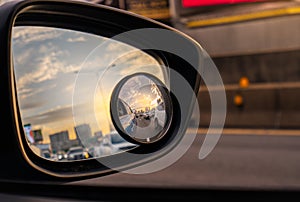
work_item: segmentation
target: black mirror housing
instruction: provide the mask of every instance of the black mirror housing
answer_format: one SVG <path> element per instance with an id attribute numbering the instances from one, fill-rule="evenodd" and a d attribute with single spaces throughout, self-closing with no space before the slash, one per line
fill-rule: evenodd
<path id="1" fill-rule="evenodd" d="M 202 49 L 197 43 L 185 35 L 172 28 L 155 21 L 121 10 L 104 6 L 78 2 L 64 1 L 31 0 L 27 1 L 17 1 L 6 3 L 0 7 L 0 42 L 1 46 L 0 55 L 0 75 L 2 83 L 0 87 L 3 99 L 0 105 L 0 112 L 4 118 L 2 124 L 5 127 L 0 144 L 0 149 L 3 163 L 0 169 L 0 180 L 38 181 L 42 180 L 55 181 L 67 181 L 88 178 L 95 176 L 106 175 L 116 172 L 114 168 L 108 167 L 95 159 L 90 159 L 81 161 L 67 162 L 53 162 L 39 157 L 30 149 L 25 137 L 18 105 L 15 78 L 14 74 L 11 36 L 13 26 L 41 26 L 62 28 L 84 32 L 107 37 L 112 37 L 125 32 L 145 28 L 166 30 L 175 34 L 173 48 L 180 49 L 189 50 L 189 54 L 196 58 L 193 65 L 188 62 L 183 58 L 171 52 L 157 48 L 161 46 L 161 42 L 156 39 L 155 36 L 143 36 L 132 34 L 125 38 L 119 38 L 120 41 L 143 50 L 145 46 L 150 47 L 145 52 L 159 56 L 169 68 L 180 75 L 187 81 L 195 94 L 186 94 L 181 98 L 171 95 L 175 111 L 172 121 L 168 130 L 169 135 L 165 139 L 150 146 L 141 147 L 131 151 L 135 154 L 147 154 L 147 158 L 143 157 L 132 158 L 127 156 L 126 153 L 113 156 L 104 157 L 103 162 L 108 161 L 115 162 L 115 168 L 122 169 L 128 169 L 152 160 L 156 159 L 172 150 L 181 139 L 187 128 L 195 101 L 195 96 L 198 92 L 200 84 L 200 77 L 199 72 L 202 67 L 201 61 L 202 55 Z M 179 88 L 180 84 L 170 72 L 170 88 Z M 180 47 L 175 47 L 178 40 L 184 45 Z M 186 100 L 183 105 L 179 106 L 180 100 Z M 196 70 L 193 66 L 197 66 Z"/>

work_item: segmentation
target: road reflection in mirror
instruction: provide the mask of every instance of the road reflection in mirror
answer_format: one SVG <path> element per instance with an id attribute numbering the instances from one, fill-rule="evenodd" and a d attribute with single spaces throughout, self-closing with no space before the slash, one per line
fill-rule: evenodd
<path id="1" fill-rule="evenodd" d="M 119 134 L 123 134 L 125 139 L 132 140 L 133 143 L 141 144 L 145 143 L 146 144 L 152 143 L 157 141 L 165 135 L 165 130 L 171 119 L 171 115 L 172 110 L 171 105 L 171 99 L 169 95 L 167 87 L 158 79 L 153 76 L 144 74 L 137 74 L 135 75 L 131 75 L 123 79 L 117 86 L 112 95 L 111 106 L 112 117 L 117 128 L 121 129 Z"/>

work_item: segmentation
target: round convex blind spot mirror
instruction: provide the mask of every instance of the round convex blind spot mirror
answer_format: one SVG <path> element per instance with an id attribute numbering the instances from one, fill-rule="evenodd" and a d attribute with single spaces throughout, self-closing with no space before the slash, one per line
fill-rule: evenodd
<path id="1" fill-rule="evenodd" d="M 169 91 L 167 88 L 159 79 L 152 75 L 143 73 L 137 73 L 123 78 L 116 86 L 112 94 L 110 105 L 110 109 L 112 120 L 116 128 L 122 137 L 128 141 L 139 145 L 146 144 L 150 144 L 158 141 L 166 134 L 171 122 L 173 112 L 172 103 Z"/>

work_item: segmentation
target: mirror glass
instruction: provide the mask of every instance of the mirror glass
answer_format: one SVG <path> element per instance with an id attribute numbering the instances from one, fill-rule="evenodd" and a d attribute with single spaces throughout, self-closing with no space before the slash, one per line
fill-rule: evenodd
<path id="1" fill-rule="evenodd" d="M 155 142 L 164 136 L 166 129 L 170 122 L 172 109 L 171 99 L 169 95 L 168 90 L 160 80 L 151 75 L 143 74 L 136 74 L 124 78 L 118 85 L 112 94 L 111 105 L 111 110 L 115 125 L 121 132 L 125 139 L 132 140 L 132 142 L 139 144 L 147 144 Z"/>
<path id="2" fill-rule="evenodd" d="M 12 29 L 12 50 L 18 102 L 27 142 L 36 154 L 44 158 L 55 161 L 71 161 L 106 156 L 125 151 L 137 146 L 127 141 L 120 136 L 112 123 L 110 113 L 110 99 L 113 91 L 121 80 L 130 75 L 141 72 L 153 75 L 168 87 L 167 72 L 158 58 L 126 44 L 109 38 L 76 31 L 50 27 L 28 26 L 17 26 Z M 125 86 L 122 91 L 122 95 L 132 89 Z M 124 110 L 130 113 L 130 108 L 124 103 Z M 123 101 L 130 102 L 125 98 Z"/>

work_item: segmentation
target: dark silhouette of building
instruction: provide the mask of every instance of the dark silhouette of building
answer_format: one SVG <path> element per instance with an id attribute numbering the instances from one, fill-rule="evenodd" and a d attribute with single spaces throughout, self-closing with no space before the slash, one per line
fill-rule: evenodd
<path id="1" fill-rule="evenodd" d="M 68 150 L 69 146 L 69 135 L 68 131 L 62 131 L 51 135 L 49 135 L 50 139 L 50 142 L 53 154 L 54 153 L 58 153 L 56 152 Z"/>
<path id="2" fill-rule="evenodd" d="M 77 140 L 78 140 L 82 143 L 80 144 L 84 144 L 88 139 L 92 137 L 92 132 L 90 127 L 89 124 L 83 124 L 79 125 L 74 128 L 75 130 Z"/>

